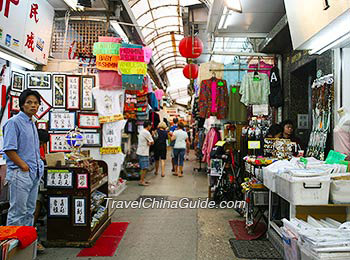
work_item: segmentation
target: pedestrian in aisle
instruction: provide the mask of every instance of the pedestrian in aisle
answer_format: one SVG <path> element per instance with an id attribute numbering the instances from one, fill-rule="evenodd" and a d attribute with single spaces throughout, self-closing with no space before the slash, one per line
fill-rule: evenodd
<path id="1" fill-rule="evenodd" d="M 40 93 L 29 89 L 22 92 L 19 98 L 20 113 L 8 120 L 3 127 L 3 138 L 4 142 L 3 149 L 6 155 L 7 171 L 6 179 L 9 183 L 10 201 L 10 207 L 8 212 L 7 223 L 8 226 L 33 226 L 39 183 L 44 171 L 44 166 L 40 156 L 39 141 L 37 129 L 32 119 L 37 112 L 40 104 Z"/>
<path id="2" fill-rule="evenodd" d="M 175 173 L 173 175 L 181 177 L 183 177 L 183 171 L 184 159 L 188 142 L 188 136 L 186 132 L 184 130 L 184 125 L 181 121 L 178 125 L 178 130 L 174 131 L 172 138 L 171 137 L 172 141 L 175 141 L 174 148 Z"/>
<path id="3" fill-rule="evenodd" d="M 175 172 L 175 168 L 174 151 L 174 147 L 175 141 L 170 140 L 172 141 L 170 142 L 171 150 L 172 166 L 172 172 Z M 172 138 L 174 132 L 178 127 L 178 118 L 174 118 L 173 121 L 174 124 L 173 125 L 170 129 L 169 136 Z"/>
<path id="4" fill-rule="evenodd" d="M 140 131 L 139 135 L 138 136 L 138 147 L 136 153 L 138 155 L 140 168 L 141 168 L 141 173 L 139 185 L 142 186 L 148 186 L 150 182 L 146 182 L 145 179 L 146 174 L 149 167 L 149 154 L 150 146 L 153 145 L 154 141 L 150 132 L 150 131 L 152 127 L 152 123 L 149 121 L 145 121 L 143 125 L 144 129 Z"/>
<path id="5" fill-rule="evenodd" d="M 161 160 L 161 172 L 162 172 L 161 176 L 164 177 L 165 175 L 165 163 L 167 152 L 167 143 L 168 135 L 167 126 L 165 122 L 161 122 L 160 124 L 159 122 L 158 128 L 156 132 L 156 135 L 154 148 L 155 156 L 155 168 L 156 166 L 155 172 L 156 176 L 158 174 L 159 164 L 159 160 Z"/>

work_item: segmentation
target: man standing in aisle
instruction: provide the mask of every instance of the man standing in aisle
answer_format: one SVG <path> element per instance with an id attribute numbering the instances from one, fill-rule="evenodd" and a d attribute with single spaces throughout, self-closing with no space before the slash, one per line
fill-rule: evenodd
<path id="1" fill-rule="evenodd" d="M 171 149 L 172 167 L 172 172 L 175 172 L 175 162 L 174 149 L 175 141 L 171 141 L 170 143 Z M 177 130 L 178 126 L 178 118 L 174 118 L 173 121 L 174 124 L 173 125 L 170 129 L 169 133 L 170 137 L 172 137 L 175 130 Z"/>
<path id="2" fill-rule="evenodd" d="M 9 182 L 10 202 L 10 207 L 8 212 L 7 223 L 8 226 L 33 226 L 35 208 L 40 180 L 43 174 L 44 168 L 43 162 L 40 158 L 39 141 L 37 129 L 32 119 L 37 112 L 40 104 L 40 95 L 37 91 L 33 91 L 28 89 L 21 93 L 19 99 L 20 113 L 7 121 L 3 127 L 3 142 L 4 140 L 3 150 L 6 154 L 7 170 L 6 180 Z"/>
<path id="3" fill-rule="evenodd" d="M 149 167 L 149 153 L 150 147 L 154 142 L 151 134 L 150 131 L 152 127 L 152 123 L 149 121 L 145 121 L 143 125 L 144 129 L 139 133 L 138 138 L 138 146 L 136 154 L 138 155 L 140 168 L 141 168 L 141 173 L 139 185 L 142 186 L 147 186 L 150 184 L 149 183 L 145 181 L 145 176 Z"/>

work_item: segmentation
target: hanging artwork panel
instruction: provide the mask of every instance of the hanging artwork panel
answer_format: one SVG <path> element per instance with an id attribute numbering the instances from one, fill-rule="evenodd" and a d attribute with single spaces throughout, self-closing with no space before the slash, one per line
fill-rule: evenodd
<path id="1" fill-rule="evenodd" d="M 82 133 L 84 140 L 83 147 L 101 147 L 102 145 L 102 136 L 100 132 L 86 132 Z"/>
<path id="2" fill-rule="evenodd" d="M 76 125 L 75 118 L 75 112 L 63 112 L 51 111 L 50 114 L 50 130 L 69 130 L 74 129 Z"/>
<path id="3" fill-rule="evenodd" d="M 41 119 L 46 113 L 50 111 L 51 107 L 51 106 L 41 95 L 40 99 L 40 103 L 41 103 L 36 114 L 34 115 L 37 119 Z"/>
<path id="4" fill-rule="evenodd" d="M 21 92 L 23 92 L 25 88 L 25 75 L 21 73 L 14 71 L 12 71 L 11 80 L 11 90 Z"/>
<path id="5" fill-rule="evenodd" d="M 95 76 L 82 76 L 81 79 L 81 110 L 91 110 L 91 111 L 95 110 L 95 106 L 94 99 L 92 94 L 92 90 L 95 86 Z"/>
<path id="6" fill-rule="evenodd" d="M 37 121 L 36 124 L 38 129 L 47 130 L 48 130 L 48 122 L 46 121 Z"/>
<path id="7" fill-rule="evenodd" d="M 53 80 L 52 99 L 52 106 L 55 108 L 65 108 L 66 104 L 66 76 L 64 75 L 53 75 Z"/>
<path id="8" fill-rule="evenodd" d="M 59 170 L 55 169 L 53 170 L 47 170 L 46 181 L 46 187 L 51 188 L 73 188 L 73 173 L 67 170 Z"/>
<path id="9" fill-rule="evenodd" d="M 71 151 L 66 141 L 66 134 L 50 134 L 50 136 L 49 149 L 50 153 L 59 152 L 69 152 Z"/>
<path id="10" fill-rule="evenodd" d="M 66 93 L 66 108 L 69 110 L 79 110 L 80 108 L 80 76 L 69 75 L 67 76 Z"/>
<path id="11" fill-rule="evenodd" d="M 87 189 L 88 187 L 88 174 L 84 173 L 79 173 L 81 174 L 77 174 L 77 189 Z"/>
<path id="12" fill-rule="evenodd" d="M 51 75 L 46 73 L 30 73 L 28 74 L 27 75 L 27 88 L 32 89 L 51 89 Z"/>
<path id="13" fill-rule="evenodd" d="M 86 226 L 87 222 L 86 221 L 86 198 L 79 198 L 75 197 L 73 198 L 74 216 L 74 220 L 73 225 L 76 226 Z"/>
<path id="14" fill-rule="evenodd" d="M 48 217 L 69 217 L 69 196 L 62 195 L 56 196 L 58 195 L 49 195 L 48 202 L 49 203 L 48 208 Z"/>
<path id="15" fill-rule="evenodd" d="M 19 101 L 19 97 L 17 96 L 11 96 L 11 110 L 17 112 L 21 111 L 20 110 Z"/>
<path id="16" fill-rule="evenodd" d="M 95 128 L 99 128 L 101 127 L 99 121 L 98 114 L 96 113 L 89 113 L 91 114 L 83 113 L 78 113 L 78 127 L 81 128 L 88 128 L 92 129 Z"/>

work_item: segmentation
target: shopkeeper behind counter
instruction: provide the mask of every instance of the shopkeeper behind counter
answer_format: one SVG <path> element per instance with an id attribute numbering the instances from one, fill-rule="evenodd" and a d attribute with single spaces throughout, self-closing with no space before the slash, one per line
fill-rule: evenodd
<path id="1" fill-rule="evenodd" d="M 300 148 L 298 149 L 304 150 L 304 147 L 303 147 L 299 138 L 295 136 L 294 129 L 294 125 L 292 121 L 290 120 L 286 120 L 281 123 L 281 125 L 283 130 L 281 139 L 282 138 L 284 139 L 288 139 L 292 141 L 290 142 L 295 142 Z"/>

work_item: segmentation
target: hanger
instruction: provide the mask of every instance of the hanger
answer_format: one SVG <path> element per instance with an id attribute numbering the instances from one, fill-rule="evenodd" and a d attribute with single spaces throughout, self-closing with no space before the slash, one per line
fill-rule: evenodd
<path id="1" fill-rule="evenodd" d="M 215 79 L 216 77 L 216 72 L 214 71 L 212 71 L 212 79 Z"/>

